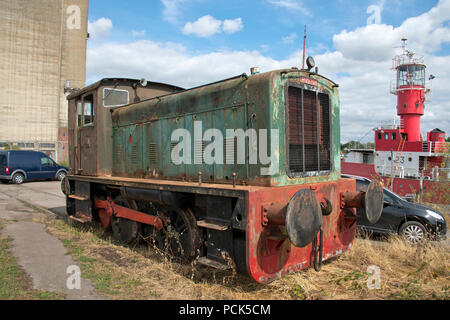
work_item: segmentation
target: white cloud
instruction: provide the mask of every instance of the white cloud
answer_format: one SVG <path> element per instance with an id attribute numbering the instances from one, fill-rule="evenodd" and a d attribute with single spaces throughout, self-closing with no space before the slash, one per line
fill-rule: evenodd
<path id="1" fill-rule="evenodd" d="M 365 27 L 361 27 L 349 32 L 345 30 L 338 34 L 333 36 L 334 47 L 345 56 L 352 59 L 364 61 L 385 61 L 385 60 L 393 57 L 395 53 L 395 46 L 399 46 L 399 41 L 401 38 L 400 31 L 392 26 L 377 24 L 372 24 Z"/>
<path id="2" fill-rule="evenodd" d="M 207 15 L 200 18 L 194 22 L 187 22 L 182 31 L 185 35 L 194 35 L 200 37 L 209 37 L 214 35 L 223 31 L 227 34 L 232 34 L 242 30 L 243 28 L 243 23 L 241 17 L 233 20 L 226 20 L 222 21 L 215 18 L 210 15 Z"/>
<path id="3" fill-rule="evenodd" d="M 243 29 L 243 25 L 241 17 L 233 20 L 224 20 L 223 25 L 223 31 L 228 34 L 232 34 L 242 30 Z"/>
<path id="4" fill-rule="evenodd" d="M 299 1 L 289 0 L 268 0 L 269 3 L 276 6 L 288 9 L 300 10 L 302 8 L 300 5 Z"/>
<path id="5" fill-rule="evenodd" d="M 200 18 L 194 22 L 189 22 L 184 26 L 183 30 L 182 30 L 184 34 L 189 35 L 193 34 L 199 37 L 209 37 L 221 31 L 222 21 L 216 19 L 210 15 L 207 15 Z"/>
<path id="6" fill-rule="evenodd" d="M 450 42 L 450 28 L 444 24 L 450 20 L 450 1 L 444 0 L 439 2 L 437 6 L 433 8 L 428 12 L 416 17 L 410 18 L 404 21 L 399 27 L 395 28 L 393 26 L 382 24 L 372 24 L 365 27 L 361 27 L 349 32 L 345 30 L 333 37 L 333 41 L 336 49 L 344 54 L 344 56 L 357 60 L 368 61 L 383 61 L 393 57 L 399 44 L 401 38 L 407 38 L 411 48 L 418 52 L 426 53 L 435 51 L 440 49 L 441 44 Z"/>
<path id="7" fill-rule="evenodd" d="M 106 43 L 88 50 L 88 56 L 87 65 L 89 82 L 93 82 L 103 77 L 126 77 L 139 78 L 144 77 L 150 80 L 174 84 L 184 87 L 191 87 L 244 73 L 249 73 L 250 67 L 259 66 L 263 70 L 267 71 L 295 65 L 288 61 L 279 61 L 263 55 L 258 51 L 220 51 L 197 55 L 189 54 L 183 46 L 172 43 L 158 43 L 146 40 L 142 40 L 126 44 L 112 43 Z M 103 59 L 106 55 L 110 59 Z"/>
<path id="8" fill-rule="evenodd" d="M 169 22 L 172 23 L 177 23 L 179 18 L 180 13 L 180 9 L 179 5 L 185 1 L 186 0 L 161 0 L 162 3 L 164 7 L 163 14 L 164 19 Z"/>
<path id="9" fill-rule="evenodd" d="M 109 19 L 105 18 L 101 18 L 93 22 L 88 21 L 88 31 L 90 35 L 90 39 L 97 41 L 99 41 L 103 40 L 108 36 L 110 31 L 113 27 L 112 21 Z"/>
<path id="10" fill-rule="evenodd" d="M 132 30 L 132 36 L 135 37 L 145 37 L 146 33 L 146 31 L 144 30 Z"/>
<path id="11" fill-rule="evenodd" d="M 277 7 L 285 9 L 292 11 L 300 11 L 304 14 L 307 15 L 311 15 L 311 14 L 310 10 L 305 7 L 304 8 L 303 1 L 299 0 L 267 0 L 268 3 Z"/>
<path id="12" fill-rule="evenodd" d="M 406 20 L 398 27 L 383 24 L 367 26 L 337 33 L 333 39 L 335 49 L 314 56 L 320 73 L 336 82 L 340 85 L 342 142 L 360 139 L 382 120 L 398 119 L 396 112 L 396 97 L 390 94 L 390 82 L 394 77 L 394 72 L 390 70 L 393 56 L 399 53 L 400 40 L 403 36 L 409 38 L 408 47 L 417 52 L 423 52 L 427 66 L 427 74 L 436 75 L 433 85 L 433 101 L 426 103 L 426 114 L 423 118 L 422 129 L 424 136 L 426 132 L 437 127 L 450 133 L 450 100 L 448 100 L 448 84 L 450 80 L 450 56 L 437 56 L 437 51 L 444 43 L 450 43 L 448 25 L 450 14 L 450 0 L 441 1 L 437 6 L 424 14 Z M 274 59 L 264 54 L 264 50 L 256 51 L 228 50 L 197 54 L 176 43 L 161 43 L 141 40 L 128 43 L 118 43 L 106 42 L 88 49 L 87 69 L 89 82 L 93 82 L 103 77 L 124 77 L 139 78 L 144 77 L 152 81 L 169 83 L 187 88 L 249 72 L 250 67 L 259 66 L 262 72 L 300 65 L 302 53 L 300 49 L 282 60 Z M 373 140 L 373 136 L 369 133 L 363 141 Z M 421 36 L 416 36 L 414 32 L 419 32 Z"/>
<path id="13" fill-rule="evenodd" d="M 343 141 L 360 138 L 371 128 L 376 126 L 376 121 L 398 119 L 396 112 L 396 97 L 390 94 L 390 84 L 396 74 L 389 70 L 392 66 L 392 58 L 401 52 L 399 48 L 401 38 L 408 38 L 408 49 L 424 55 L 428 75 L 433 73 L 436 77 L 433 83 L 433 100 L 426 103 L 426 113 L 422 120 L 422 133 L 426 138 L 426 132 L 436 127 L 440 128 L 446 132 L 450 132 L 450 103 L 446 97 L 448 93 L 447 84 L 450 80 L 450 56 L 440 57 L 435 55 L 442 45 L 450 42 L 450 29 L 448 25 L 450 18 L 450 0 L 441 0 L 436 6 L 426 13 L 407 19 L 398 27 L 382 24 L 373 24 L 350 31 L 345 30 L 334 36 L 333 41 L 337 51 L 317 56 L 316 61 L 322 71 L 331 72 L 330 77 L 340 83 L 341 93 L 341 118 L 343 137 Z M 338 77 L 339 72 L 345 72 L 350 76 Z M 370 135 L 365 139 L 374 139 Z"/>
<path id="14" fill-rule="evenodd" d="M 262 51 L 264 52 L 269 50 L 270 48 L 270 46 L 266 44 L 263 44 L 259 46 Z"/>
<path id="15" fill-rule="evenodd" d="M 282 42 L 286 44 L 292 44 L 298 37 L 296 33 L 291 33 L 290 35 L 282 38 Z"/>

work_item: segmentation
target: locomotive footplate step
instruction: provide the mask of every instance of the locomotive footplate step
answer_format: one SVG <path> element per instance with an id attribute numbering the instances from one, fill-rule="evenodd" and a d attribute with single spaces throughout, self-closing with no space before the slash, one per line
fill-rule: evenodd
<path id="1" fill-rule="evenodd" d="M 84 220 L 73 216 L 69 216 L 69 220 L 70 219 L 74 221 L 78 221 L 76 222 L 83 223 L 83 224 L 90 221 L 87 220 Z"/>
<path id="2" fill-rule="evenodd" d="M 206 257 L 201 257 L 197 260 L 198 262 L 198 263 L 206 266 L 221 270 L 224 270 L 231 269 L 231 266 L 228 265 L 208 258 Z"/>
<path id="3" fill-rule="evenodd" d="M 82 201 L 90 200 L 89 199 L 89 198 L 85 196 L 73 195 L 71 195 L 67 196 L 71 199 Z"/>
<path id="4" fill-rule="evenodd" d="M 225 223 L 215 222 L 203 220 L 197 222 L 197 226 L 204 228 L 209 229 L 220 231 L 224 231 L 228 230 L 230 226 L 229 225 Z"/>

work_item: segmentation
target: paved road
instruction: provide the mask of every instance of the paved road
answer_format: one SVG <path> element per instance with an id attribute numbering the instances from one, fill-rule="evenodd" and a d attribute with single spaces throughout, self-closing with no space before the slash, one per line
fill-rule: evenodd
<path id="1" fill-rule="evenodd" d="M 33 218 L 45 216 L 42 212 L 29 206 L 24 203 L 49 210 L 61 218 L 67 218 L 65 207 L 65 196 L 60 192 L 59 182 L 37 182 L 20 185 L 0 185 L 0 219 L 8 221 L 2 232 L 2 236 L 13 238 L 11 252 L 17 257 L 18 262 L 33 280 L 33 288 L 41 290 L 64 293 L 69 300 L 83 300 L 104 299 L 97 295 L 90 281 L 80 278 L 81 284 L 79 289 L 69 289 L 67 285 L 69 279 L 74 273 L 73 269 L 67 269 L 77 264 L 67 252 L 61 241 L 46 232 L 44 224 L 33 222 Z M 69 286 L 76 283 L 76 281 L 69 281 Z"/>
<path id="2" fill-rule="evenodd" d="M 58 216 L 62 218 L 67 218 L 65 206 L 65 197 L 60 188 L 60 182 L 54 181 L 50 182 L 38 182 L 26 183 L 22 185 L 4 184 L 0 184 L 0 209 L 2 209 L 2 201 L 5 205 L 5 197 L 20 200 L 36 206 L 42 208 L 52 211 Z"/>

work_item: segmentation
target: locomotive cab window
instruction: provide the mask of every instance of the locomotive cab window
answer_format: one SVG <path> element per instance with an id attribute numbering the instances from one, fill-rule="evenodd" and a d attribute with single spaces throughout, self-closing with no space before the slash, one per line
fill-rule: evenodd
<path id="1" fill-rule="evenodd" d="M 308 90 L 304 88 L 296 86 L 289 86 L 287 89 L 287 133 L 288 155 L 288 174 L 291 178 L 326 174 L 331 170 L 331 135 L 330 106 L 330 99 L 328 94 L 320 92 Z"/>
<path id="2" fill-rule="evenodd" d="M 103 93 L 103 106 L 106 107 L 116 107 L 123 106 L 129 104 L 129 93 L 127 90 L 123 90 L 108 88 L 104 88 Z"/>
<path id="3" fill-rule="evenodd" d="M 77 126 L 80 127 L 82 126 L 82 104 L 81 100 L 77 100 L 76 102 L 77 118 Z"/>
<path id="4" fill-rule="evenodd" d="M 83 124 L 84 126 L 89 125 L 94 123 L 95 113 L 94 102 L 93 95 L 89 95 L 84 97 L 83 102 L 84 102 L 83 115 L 84 122 Z"/>

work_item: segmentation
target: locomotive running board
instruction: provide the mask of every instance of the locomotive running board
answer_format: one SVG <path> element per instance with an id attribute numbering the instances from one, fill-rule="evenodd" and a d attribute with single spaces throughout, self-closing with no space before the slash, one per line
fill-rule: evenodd
<path id="1" fill-rule="evenodd" d="M 200 264 L 217 269 L 222 270 L 226 270 L 231 269 L 231 266 L 216 261 L 205 257 L 201 257 L 196 261 Z"/>

